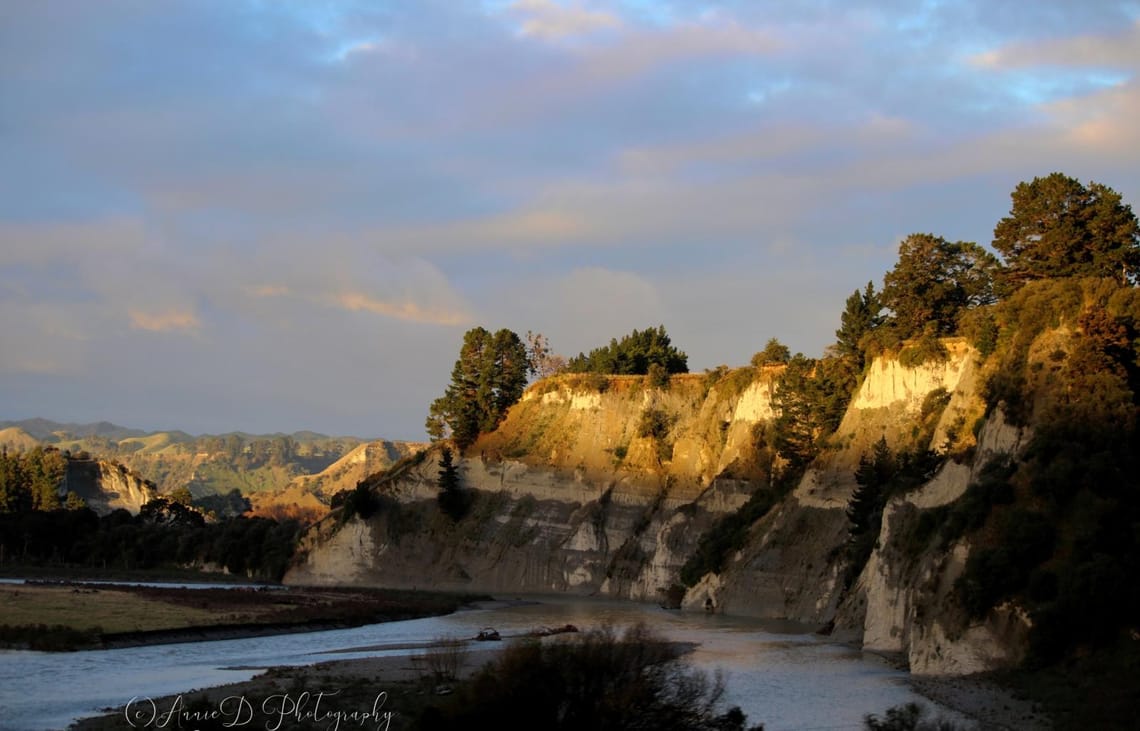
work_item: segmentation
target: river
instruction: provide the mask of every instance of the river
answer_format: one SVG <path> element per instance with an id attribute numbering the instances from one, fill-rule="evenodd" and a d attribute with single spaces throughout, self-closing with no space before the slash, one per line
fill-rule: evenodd
<path id="1" fill-rule="evenodd" d="M 423 645 L 444 637 L 471 638 L 483 627 L 494 626 L 506 639 L 541 626 L 572 624 L 584 629 L 605 625 L 626 626 L 642 620 L 667 638 L 699 645 L 687 658 L 701 669 L 723 671 L 728 705 L 739 705 L 752 723 L 763 722 L 767 730 L 861 729 L 864 713 L 882 714 L 889 707 L 911 701 L 925 702 L 906 683 L 906 674 L 856 649 L 809 634 L 777 630 L 774 625 L 747 619 L 664 610 L 652 605 L 613 601 L 545 597 L 526 603 L 494 604 L 445 616 L 310 633 L 69 653 L 0 651 L 0 728 L 23 731 L 66 728 L 74 720 L 129 701 L 133 697 L 154 697 L 248 679 L 267 667 L 310 664 L 333 659 L 415 653 L 407 645 Z M 938 712 L 961 723 L 962 719 L 939 707 Z"/>

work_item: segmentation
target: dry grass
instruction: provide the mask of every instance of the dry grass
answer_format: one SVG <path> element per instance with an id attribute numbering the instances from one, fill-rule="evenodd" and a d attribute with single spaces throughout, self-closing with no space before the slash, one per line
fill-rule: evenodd
<path id="1" fill-rule="evenodd" d="M 147 586 L 23 585 L 0 587 L 0 644 L 11 647 L 60 650 L 110 643 L 143 644 L 174 641 L 186 630 L 200 638 L 202 632 L 259 634 L 320 628 L 345 627 L 450 613 L 466 602 L 487 598 L 480 596 L 377 589 L 297 588 L 286 590 L 153 587 Z"/>
<path id="2" fill-rule="evenodd" d="M 247 607 L 239 612 L 224 613 L 187 605 L 149 599 L 132 592 L 109 589 L 80 588 L 68 586 L 28 586 L 0 587 L 0 624 L 64 626 L 82 630 L 98 627 L 105 633 L 145 631 L 247 621 L 273 607 Z"/>

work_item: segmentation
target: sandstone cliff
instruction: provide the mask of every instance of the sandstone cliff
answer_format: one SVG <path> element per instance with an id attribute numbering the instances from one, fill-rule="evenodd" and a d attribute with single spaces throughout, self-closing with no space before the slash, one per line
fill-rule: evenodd
<path id="1" fill-rule="evenodd" d="M 600 593 L 637 599 L 655 599 L 677 582 L 677 572 L 714 518 L 745 503 L 762 468 L 755 460 L 754 428 L 771 415 L 771 391 L 774 373 L 747 369 L 716 382 L 704 376 L 676 376 L 666 389 L 646 388 L 641 377 L 613 377 L 600 388 L 577 377 L 555 378 L 532 387 L 495 433 L 482 437 L 458 464 L 464 484 L 475 498 L 469 517 L 453 527 L 436 509 L 438 452 L 433 450 L 383 486 L 382 491 L 398 501 L 398 508 L 366 523 L 356 519 L 340 530 L 332 530 L 333 517 L 310 536 L 305 560 L 290 572 L 287 581 L 331 583 L 350 581 L 388 585 L 449 586 L 491 591 Z M 658 416 L 660 429 L 646 429 L 647 414 Z"/>
<path id="2" fill-rule="evenodd" d="M 717 519 L 738 509 L 768 476 L 757 446 L 764 422 L 774 418 L 772 396 L 778 369 L 674 377 L 666 389 L 649 388 L 639 376 L 595 380 L 570 375 L 533 385 L 495 433 L 483 436 L 457 465 L 474 499 L 468 517 L 454 524 L 436 508 L 439 453 L 433 449 L 373 484 L 383 499 L 378 513 L 369 520 L 329 518 L 311 532 L 287 581 L 295 583 L 359 583 L 392 586 L 433 586 L 499 592 L 565 592 L 599 594 L 643 600 L 681 596 L 679 570 Z M 985 418 L 977 353 L 962 340 L 949 340 L 946 358 L 910 368 L 890 356 L 871 362 L 836 433 L 796 487 L 749 529 L 749 539 L 719 574 L 709 574 L 683 593 L 683 608 L 787 619 L 833 628 L 843 637 L 863 640 L 868 648 L 905 655 L 915 672 L 967 673 L 1016 661 L 1023 650 L 1028 621 L 1016 607 L 1008 606 L 971 625 L 956 605 L 951 589 L 971 548 L 963 539 L 947 547 L 901 549 L 899 535 L 911 535 L 923 512 L 956 502 L 992 455 L 1015 453 L 1025 436 L 995 415 Z M 878 545 L 862 571 L 853 573 L 844 550 L 848 537 L 847 509 L 859 460 L 880 437 L 894 450 L 928 447 L 951 456 L 929 483 L 892 501 L 885 510 Z M 657 415 L 667 428 L 647 428 L 646 414 Z"/>
<path id="3" fill-rule="evenodd" d="M 157 496 L 153 485 L 124 465 L 103 460 L 83 459 L 69 459 L 63 481 L 60 486 L 60 496 L 65 496 L 70 491 L 82 498 L 91 509 L 103 516 L 117 509 L 124 509 L 136 515 L 143 505 Z"/>

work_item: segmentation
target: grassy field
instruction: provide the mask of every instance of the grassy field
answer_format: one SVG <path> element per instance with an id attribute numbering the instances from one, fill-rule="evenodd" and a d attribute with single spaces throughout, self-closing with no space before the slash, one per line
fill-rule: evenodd
<path id="1" fill-rule="evenodd" d="M 98 628 L 104 633 L 116 633 L 158 630 L 219 623 L 223 614 L 190 605 L 150 599 L 128 590 L 71 586 L 43 586 L 15 585 L 0 587 L 0 621 L 10 626 L 24 626 L 35 625 L 62 626 L 79 630 Z"/>
<path id="2" fill-rule="evenodd" d="M 67 650 L 155 643 L 350 626 L 450 613 L 466 602 L 485 597 L 389 590 L 324 588 L 194 589 L 159 587 L 32 584 L 0 586 L 0 646 L 48 650 Z"/>

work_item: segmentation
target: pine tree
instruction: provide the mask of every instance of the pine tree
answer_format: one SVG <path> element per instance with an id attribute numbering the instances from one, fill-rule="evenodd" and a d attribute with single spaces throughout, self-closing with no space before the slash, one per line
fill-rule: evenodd
<path id="1" fill-rule="evenodd" d="M 898 466 L 887 444 L 884 436 L 874 446 L 870 455 L 861 456 L 855 476 L 857 486 L 847 507 L 847 515 L 851 525 L 849 531 L 852 536 L 858 536 L 874 529 L 876 533 L 884 504 L 888 485 L 898 470 Z"/>
<path id="2" fill-rule="evenodd" d="M 469 505 L 469 497 L 462 488 L 458 469 L 454 463 L 452 451 L 446 447 L 441 450 L 440 457 L 440 464 L 437 483 L 439 488 L 437 499 L 438 504 L 442 512 L 447 515 L 454 521 L 460 520 L 467 512 Z"/>
<path id="3" fill-rule="evenodd" d="M 430 436 L 436 440 L 450 437 L 460 450 L 473 443 L 480 434 L 494 430 L 510 408 L 521 396 L 527 382 L 528 364 L 526 347 L 514 332 L 504 329 L 492 334 L 480 326 L 467 331 L 446 392 L 431 404 L 425 426 Z"/>
<path id="4" fill-rule="evenodd" d="M 841 326 L 835 333 L 837 339 L 836 348 L 840 356 L 850 359 L 855 365 L 857 371 L 863 371 L 866 358 L 862 340 L 866 335 L 880 326 L 884 320 L 881 315 L 882 307 L 879 294 L 875 292 L 873 282 L 869 282 L 863 292 L 857 290 L 846 300 L 845 309 L 841 316 Z"/>
<path id="5" fill-rule="evenodd" d="M 651 364 L 656 363 L 662 366 L 669 374 L 688 373 L 687 355 L 673 346 L 663 326 L 640 331 L 636 330 L 619 340 L 612 339 L 608 346 L 593 349 L 588 355 L 581 353 L 568 362 L 567 371 L 578 373 L 594 373 L 624 375 L 646 375 Z"/>

